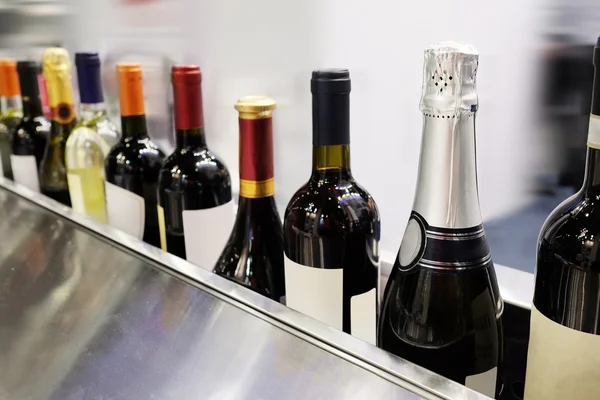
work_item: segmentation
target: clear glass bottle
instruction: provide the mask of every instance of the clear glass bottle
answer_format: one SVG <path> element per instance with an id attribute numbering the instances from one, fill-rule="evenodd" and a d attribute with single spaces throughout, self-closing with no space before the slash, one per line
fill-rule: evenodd
<path id="1" fill-rule="evenodd" d="M 97 53 L 76 53 L 75 61 L 80 92 L 81 107 L 79 121 L 67 140 L 65 156 L 70 195 L 73 209 L 78 212 L 85 214 L 103 223 L 107 222 L 104 185 L 105 178 L 104 167 L 104 161 L 112 146 L 117 143 L 120 136 L 115 125 L 109 120 L 105 106 L 101 82 L 100 60 Z"/>

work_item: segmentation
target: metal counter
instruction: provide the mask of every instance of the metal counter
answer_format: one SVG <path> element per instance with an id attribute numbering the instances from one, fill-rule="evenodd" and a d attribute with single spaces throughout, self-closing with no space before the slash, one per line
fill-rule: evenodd
<path id="1" fill-rule="evenodd" d="M 211 273 L 115 230 L 90 220 L 47 198 L 0 178 L 0 399 L 52 399 L 69 400 L 102 399 L 383 399 L 409 400 L 428 399 L 488 399 L 486 397 L 298 313 Z"/>

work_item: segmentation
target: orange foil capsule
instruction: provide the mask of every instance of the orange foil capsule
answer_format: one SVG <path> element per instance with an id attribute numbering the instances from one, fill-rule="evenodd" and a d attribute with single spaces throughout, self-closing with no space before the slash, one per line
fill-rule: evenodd
<path id="1" fill-rule="evenodd" d="M 117 64 L 116 68 L 118 77 L 119 88 L 120 108 L 122 117 L 123 116 L 145 115 L 142 69 L 140 64 L 122 64 Z"/>
<path id="2" fill-rule="evenodd" d="M 18 77 L 18 73 L 16 67 L 16 61 L 11 59 L 4 59 L 0 61 L 0 96 L 5 97 L 12 97 L 21 95 L 20 86 Z"/>

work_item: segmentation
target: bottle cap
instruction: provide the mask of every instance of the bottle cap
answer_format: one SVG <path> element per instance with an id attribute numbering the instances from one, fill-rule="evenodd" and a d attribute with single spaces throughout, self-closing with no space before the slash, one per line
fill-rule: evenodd
<path id="1" fill-rule="evenodd" d="M 0 60 L 0 96 L 5 97 L 11 97 L 21 95 L 19 80 L 16 66 L 17 64 L 15 60 L 9 59 Z"/>
<path id="2" fill-rule="evenodd" d="M 142 69 L 140 64 L 134 63 L 120 63 L 116 67 L 118 78 L 121 115 L 124 116 L 145 115 L 143 87 Z"/>
<path id="3" fill-rule="evenodd" d="M 174 100 L 175 122 L 175 127 L 179 130 L 196 129 L 204 127 L 201 86 L 202 77 L 201 72 L 199 67 L 195 65 L 177 65 L 172 67 L 172 79 Z"/>
<path id="4" fill-rule="evenodd" d="M 59 78 L 70 79 L 71 75 L 71 64 L 69 54 L 67 50 L 63 48 L 47 48 L 43 54 L 43 72 L 46 80 L 51 80 Z"/>
<path id="5" fill-rule="evenodd" d="M 350 101 L 351 81 L 348 69 L 325 69 L 312 72 L 311 84 L 312 102 L 313 134 L 313 146 L 346 145 L 350 144 Z"/>
<path id="6" fill-rule="evenodd" d="M 266 96 L 246 96 L 239 99 L 234 106 L 239 113 L 239 117 L 243 119 L 258 119 L 271 118 L 273 112 L 276 108 L 276 103 L 274 99 Z"/>
<path id="7" fill-rule="evenodd" d="M 22 94 L 23 98 L 37 99 L 40 95 L 39 88 L 38 76 L 40 72 L 40 66 L 37 62 L 28 60 L 26 61 L 17 61 L 17 69 L 19 77 L 19 81 Z"/>
<path id="8" fill-rule="evenodd" d="M 420 110 L 426 113 L 455 115 L 458 111 L 477 112 L 478 102 L 476 87 L 476 74 L 478 66 L 478 53 L 474 47 L 468 44 L 459 42 L 441 42 L 425 50 L 424 63 L 424 72 Z"/>
<path id="9" fill-rule="evenodd" d="M 311 87 L 311 92 L 314 96 L 320 93 L 337 94 L 349 94 L 351 90 L 351 82 L 349 70 L 345 69 L 325 69 L 312 72 Z"/>
<path id="10" fill-rule="evenodd" d="M 78 68 L 81 66 L 100 66 L 100 61 L 99 54 L 95 52 L 79 52 L 75 54 L 75 64 Z"/>
<path id="11" fill-rule="evenodd" d="M 102 88 L 100 69 L 100 61 L 98 53 L 76 53 L 75 58 L 81 103 L 86 104 L 93 104 L 102 103 L 104 100 Z"/>

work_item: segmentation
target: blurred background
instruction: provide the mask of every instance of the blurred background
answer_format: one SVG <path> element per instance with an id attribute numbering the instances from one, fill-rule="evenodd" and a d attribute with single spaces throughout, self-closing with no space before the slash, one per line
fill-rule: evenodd
<path id="1" fill-rule="evenodd" d="M 374 196 L 382 216 L 382 247 L 384 259 L 395 257 L 412 204 L 420 145 L 422 119 L 419 108 L 424 47 L 442 40 L 469 41 L 481 52 L 478 85 L 480 108 L 477 119 L 479 188 L 482 210 L 495 262 L 533 273 L 537 235 L 545 218 L 558 203 L 578 189 L 582 182 L 592 79 L 592 49 L 600 30 L 600 3 L 596 0 L 506 0 L 500 5 L 468 1 L 393 2 L 389 0 L 305 0 L 301 1 L 255 0 L 0 0 L 0 56 L 38 59 L 46 46 L 64 46 L 70 51 L 98 51 L 102 58 L 105 91 L 115 123 L 119 121 L 114 66 L 119 61 L 137 61 L 143 64 L 150 135 L 168 153 L 173 147 L 169 70 L 172 63 L 195 63 L 202 67 L 206 129 L 209 146 L 225 160 L 233 176 L 238 175 L 238 129 L 234 101 L 245 94 L 267 94 L 278 101 L 275 122 L 276 199 L 281 213 L 297 188 L 309 177 L 311 165 L 311 102 L 309 82 L 311 70 L 328 67 L 350 68 L 352 80 L 352 165 L 356 179 Z"/>

